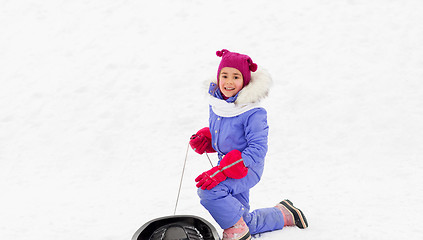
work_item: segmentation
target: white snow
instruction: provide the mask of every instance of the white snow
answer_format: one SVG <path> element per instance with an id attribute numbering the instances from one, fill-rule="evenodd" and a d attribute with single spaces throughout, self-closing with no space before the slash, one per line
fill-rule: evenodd
<path id="1" fill-rule="evenodd" d="M 259 66 L 267 69 L 274 78 L 274 87 L 265 103 L 270 127 L 269 146 L 264 176 L 251 193 L 252 208 L 270 207 L 287 197 L 305 212 L 311 226 L 305 230 L 290 228 L 260 235 L 260 239 L 423 239 L 423 233 L 423 43 L 423 2 L 416 0 L 262 1 L 203 1 L 185 0 L 147 1 L 125 0 L 21 1 L 1 0 L 0 7 L 0 239 L 24 240 L 29 239 L 100 239 L 104 240 L 127 239 L 144 223 L 154 218 L 173 214 L 183 164 L 189 136 L 208 124 L 208 109 L 204 81 L 214 76 L 219 62 L 214 52 L 223 48 L 248 54 Z M 189 150 L 177 214 L 191 214 L 203 217 L 220 229 L 199 202 L 193 178 L 210 167 L 207 158 Z"/>

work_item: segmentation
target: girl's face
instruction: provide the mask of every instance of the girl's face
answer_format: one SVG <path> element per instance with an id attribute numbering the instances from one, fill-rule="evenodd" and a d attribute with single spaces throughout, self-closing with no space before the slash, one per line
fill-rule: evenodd
<path id="1" fill-rule="evenodd" d="M 225 67 L 221 69 L 219 76 L 219 88 L 223 95 L 228 98 L 233 96 L 237 94 L 243 87 L 243 77 L 240 71 L 235 68 L 227 67 Z"/>

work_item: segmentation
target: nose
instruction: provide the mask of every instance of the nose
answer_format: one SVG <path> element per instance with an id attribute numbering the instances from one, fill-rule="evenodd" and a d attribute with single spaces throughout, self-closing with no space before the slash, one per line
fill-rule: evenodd
<path id="1" fill-rule="evenodd" d="M 228 84 L 234 84 L 234 79 L 232 78 L 228 78 L 226 82 Z"/>

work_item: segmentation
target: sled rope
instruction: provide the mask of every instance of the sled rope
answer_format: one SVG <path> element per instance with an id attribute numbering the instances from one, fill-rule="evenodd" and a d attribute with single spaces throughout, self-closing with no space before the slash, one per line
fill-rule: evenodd
<path id="1" fill-rule="evenodd" d="M 211 165 L 211 167 L 214 167 L 209 156 L 208 156 L 207 152 L 205 152 L 208 159 Z"/>
<path id="2" fill-rule="evenodd" d="M 189 148 L 190 147 L 189 142 L 188 144 L 185 157 L 184 163 L 182 171 L 181 178 L 179 186 L 179 188 L 176 201 L 174 212 L 174 215 L 176 215 L 176 212 L 178 204 L 181 188 L 184 174 L 186 164 Z"/>
<path id="3" fill-rule="evenodd" d="M 189 146 L 189 142 L 188 144 L 185 157 L 184 163 L 182 171 L 180 183 L 175 206 L 174 211 L 174 215 L 176 215 L 176 212 L 179 200 L 181 189 L 182 184 L 183 180 L 184 173 L 186 165 L 187 158 L 190 145 Z M 209 156 L 208 155 L 206 151 L 206 155 L 212 167 L 214 167 Z"/>

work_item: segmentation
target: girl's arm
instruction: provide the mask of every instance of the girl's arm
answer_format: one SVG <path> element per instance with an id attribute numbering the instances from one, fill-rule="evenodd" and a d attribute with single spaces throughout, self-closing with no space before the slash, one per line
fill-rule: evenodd
<path id="1" fill-rule="evenodd" d="M 247 146 L 242 152 L 242 156 L 244 163 L 246 167 L 250 167 L 256 165 L 263 165 L 264 161 L 268 148 L 268 130 L 269 128 L 267 122 L 267 113 L 264 108 L 260 108 L 248 117 L 245 122 L 245 134 L 247 141 Z"/>

